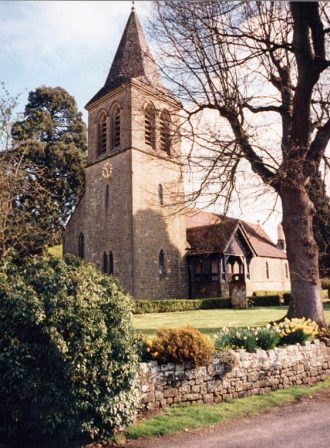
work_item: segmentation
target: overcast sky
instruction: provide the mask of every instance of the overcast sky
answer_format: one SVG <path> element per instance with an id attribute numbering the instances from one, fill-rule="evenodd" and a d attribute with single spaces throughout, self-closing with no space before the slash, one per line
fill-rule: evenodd
<path id="1" fill-rule="evenodd" d="M 0 58 L 0 81 L 3 81 L 12 95 L 21 93 L 20 110 L 24 108 L 28 92 L 42 85 L 63 87 L 76 98 L 79 108 L 83 113 L 85 105 L 104 83 L 131 9 L 131 1 L 110 1 L 106 2 L 88 1 L 0 1 L 0 43 L 1 47 Z M 255 222 L 259 219 L 262 223 L 268 214 L 271 204 L 263 199 L 256 203 L 253 198 L 252 205 L 244 207 L 242 214 L 238 209 L 232 211 L 233 216 Z M 136 1 L 135 7 L 143 26 L 150 11 L 150 2 Z M 276 228 L 282 217 L 277 213 L 263 226 L 274 240 L 276 240 Z M 84 120 L 88 117 L 84 111 Z"/>

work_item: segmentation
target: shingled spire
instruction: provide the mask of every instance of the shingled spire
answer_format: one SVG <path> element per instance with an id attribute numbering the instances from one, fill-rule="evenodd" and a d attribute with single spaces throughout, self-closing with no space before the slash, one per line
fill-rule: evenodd
<path id="1" fill-rule="evenodd" d="M 112 90 L 130 81 L 131 79 L 136 78 L 149 85 L 163 89 L 157 68 L 145 38 L 141 24 L 134 9 L 132 9 L 109 73 L 104 86 L 100 90 L 89 102 L 87 106 L 104 96 Z"/>

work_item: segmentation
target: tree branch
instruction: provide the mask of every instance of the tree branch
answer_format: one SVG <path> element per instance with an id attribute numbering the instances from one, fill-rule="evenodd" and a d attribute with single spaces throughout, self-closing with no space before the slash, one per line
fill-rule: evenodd
<path id="1" fill-rule="evenodd" d="M 276 106 L 272 105 L 266 106 L 260 106 L 256 107 L 251 105 L 248 103 L 243 103 L 242 106 L 243 108 L 247 108 L 249 110 L 254 113 L 265 112 L 276 112 L 282 115 L 283 113 L 283 107 L 281 106 Z"/>

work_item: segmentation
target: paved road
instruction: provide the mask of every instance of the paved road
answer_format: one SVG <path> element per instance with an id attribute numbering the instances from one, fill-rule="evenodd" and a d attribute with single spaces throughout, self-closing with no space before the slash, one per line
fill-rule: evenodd
<path id="1" fill-rule="evenodd" d="M 212 428 L 181 433 L 175 436 L 156 438 L 129 442 L 127 447 L 132 448 L 269 448 L 330 448 L 330 388 L 310 398 L 306 398 L 291 405 L 274 408 L 259 415 L 213 426 Z"/>

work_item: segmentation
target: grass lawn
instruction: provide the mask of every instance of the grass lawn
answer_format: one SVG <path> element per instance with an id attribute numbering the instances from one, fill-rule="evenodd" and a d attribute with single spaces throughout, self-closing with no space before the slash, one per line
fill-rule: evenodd
<path id="1" fill-rule="evenodd" d="M 133 318 L 133 324 L 136 329 L 142 333 L 151 335 L 155 333 L 156 329 L 163 327 L 171 328 L 186 325 L 191 325 L 197 328 L 204 333 L 211 335 L 215 334 L 221 327 L 226 327 L 230 326 L 234 327 L 263 326 L 270 322 L 281 318 L 287 313 L 287 307 L 282 306 L 280 307 L 256 307 L 245 310 L 221 309 L 203 310 L 182 312 L 166 313 L 155 313 L 135 315 Z M 325 305 L 326 320 L 330 325 L 330 304 L 328 301 Z"/>
<path id="2" fill-rule="evenodd" d="M 159 415 L 155 415 L 130 426 L 126 431 L 126 437 L 133 439 L 141 437 L 156 436 L 169 434 L 190 429 L 205 427 L 248 415 L 256 414 L 268 408 L 292 402 L 297 399 L 321 391 L 326 387 L 330 387 L 330 377 L 327 380 L 310 387 L 302 386 L 291 386 L 286 389 L 280 390 L 262 395 L 248 397 L 214 405 L 181 405 L 169 408 Z"/>

